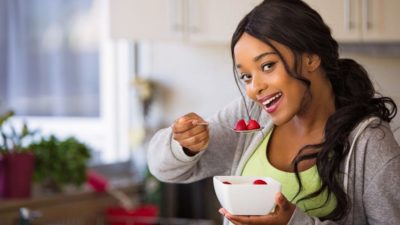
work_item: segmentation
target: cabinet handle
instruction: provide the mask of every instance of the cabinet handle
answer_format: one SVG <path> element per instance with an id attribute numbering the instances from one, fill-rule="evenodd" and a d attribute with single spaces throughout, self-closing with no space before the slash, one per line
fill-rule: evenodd
<path id="1" fill-rule="evenodd" d="M 349 31 L 352 29 L 353 29 L 353 23 L 351 17 L 351 8 L 352 10 L 351 4 L 351 0 L 346 0 L 344 6 L 344 25 L 346 30 Z"/>
<path id="2" fill-rule="evenodd" d="M 188 31 L 191 33 L 196 33 L 200 31 L 198 23 L 199 16 L 198 11 L 196 11 L 196 6 L 195 4 L 199 4 L 201 3 L 192 0 L 188 0 L 188 12 L 187 16 L 188 20 Z"/>
<path id="3" fill-rule="evenodd" d="M 369 16 L 370 17 L 369 9 L 370 1 L 368 0 L 363 0 L 363 9 L 362 7 L 363 13 L 363 29 L 366 31 L 370 30 L 372 28 L 372 24 L 371 24 L 370 20 Z"/>
<path id="4" fill-rule="evenodd" d="M 169 0 L 169 4 L 171 5 L 171 27 L 172 31 L 179 32 L 183 30 L 183 26 L 182 24 L 183 20 L 182 15 L 182 10 L 181 1 L 179 0 Z"/>

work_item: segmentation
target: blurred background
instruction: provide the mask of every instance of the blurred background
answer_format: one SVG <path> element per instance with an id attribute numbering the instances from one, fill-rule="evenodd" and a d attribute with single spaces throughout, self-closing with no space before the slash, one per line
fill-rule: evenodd
<path id="1" fill-rule="evenodd" d="M 176 118 L 192 111 L 206 117 L 239 96 L 234 80 L 229 46 L 230 38 L 239 20 L 261 0 L 32 0 L 0 0 L 0 136 L 0 224 L 128 224 L 126 220 L 146 215 L 156 220 L 145 224 L 219 224 L 221 220 L 218 211 L 219 207 L 210 178 L 191 184 L 168 184 L 159 182 L 147 172 L 146 147 L 150 138 L 158 129 L 169 126 Z M 319 11 L 340 44 L 340 56 L 354 58 L 367 68 L 378 91 L 393 98 L 400 104 L 400 29 L 398 25 L 400 2 L 396 0 L 340 0 L 336 1 L 318 0 L 305 0 Z M 392 125 L 398 142 L 400 139 L 398 115 Z M 29 153 L 33 159 L 15 162 L 10 159 Z M 21 174 L 30 174 L 25 180 L 28 187 L 20 193 L 15 193 L 24 182 Z M 129 210 L 120 207 L 126 200 L 132 204 Z M 110 220 L 114 216 L 124 217 L 118 222 Z M 11 165 L 16 165 L 17 169 L 11 169 Z"/>

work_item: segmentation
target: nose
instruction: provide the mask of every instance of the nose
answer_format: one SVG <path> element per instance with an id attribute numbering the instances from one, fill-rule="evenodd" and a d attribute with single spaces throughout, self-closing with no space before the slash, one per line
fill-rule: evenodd
<path id="1" fill-rule="evenodd" d="M 262 74 L 257 74 L 259 73 L 255 74 L 254 73 L 253 78 L 250 87 L 253 93 L 258 94 L 262 93 L 263 91 L 264 90 L 268 88 L 268 85 L 265 79 L 264 80 Z"/>

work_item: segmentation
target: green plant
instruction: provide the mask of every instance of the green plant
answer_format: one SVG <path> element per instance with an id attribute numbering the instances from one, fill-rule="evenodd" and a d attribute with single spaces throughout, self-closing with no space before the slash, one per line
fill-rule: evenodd
<path id="1" fill-rule="evenodd" d="M 5 153 L 8 149 L 8 140 L 6 135 L 4 131 L 3 130 L 3 124 L 5 124 L 8 119 L 13 116 L 14 112 L 12 111 L 8 111 L 0 115 L 0 130 L 1 140 L 0 151 L 1 153 Z"/>
<path id="2" fill-rule="evenodd" d="M 145 175 L 143 195 L 143 199 L 142 199 L 144 203 L 148 203 L 157 205 L 161 208 L 162 202 L 162 193 L 163 183 L 162 183 L 151 174 L 148 168 L 146 168 Z"/>
<path id="3" fill-rule="evenodd" d="M 14 124 L 9 120 L 16 114 L 12 111 L 8 111 L 0 115 L 0 128 L 1 140 L 0 153 L 5 154 L 5 153 L 16 152 L 18 153 L 31 151 L 25 146 L 26 142 L 29 138 L 34 136 L 38 132 L 29 130 L 26 122 L 24 122 L 19 130 L 16 129 Z"/>
<path id="4" fill-rule="evenodd" d="M 68 184 L 72 184 L 78 187 L 86 181 L 86 175 L 87 163 L 90 158 L 90 149 L 84 144 L 73 137 L 68 138 L 64 140 L 60 140 L 52 135 L 49 138 L 41 138 L 40 141 L 30 144 L 29 147 L 34 153 L 36 157 L 35 171 L 33 177 L 34 181 L 41 183 L 46 187 L 55 191 L 62 191 L 64 185 Z"/>

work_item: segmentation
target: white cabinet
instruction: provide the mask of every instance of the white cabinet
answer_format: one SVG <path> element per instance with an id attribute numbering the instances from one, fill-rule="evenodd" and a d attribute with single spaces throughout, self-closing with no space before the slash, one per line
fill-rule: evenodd
<path id="1" fill-rule="evenodd" d="M 400 0 L 337 0 L 333 1 L 329 0 L 305 0 L 308 4 L 319 12 L 327 24 L 331 27 L 333 35 L 338 41 L 345 42 L 353 42 L 357 41 L 372 42 L 389 42 L 400 41 L 400 27 L 399 23 L 400 17 L 398 10 L 400 10 Z"/>
<path id="2" fill-rule="evenodd" d="M 263 0 L 145 0 L 110 0 L 110 16 L 111 34 L 113 38 L 120 39 L 118 38 L 133 40 L 168 40 L 213 43 L 229 43 L 234 30 L 242 17 Z"/>
<path id="3" fill-rule="evenodd" d="M 260 0 L 189 0 L 188 14 L 189 30 L 187 39 L 196 42 L 212 42 L 229 43 L 233 33 L 240 20 L 256 5 L 262 1 Z"/>
<path id="4" fill-rule="evenodd" d="M 160 38 L 168 40 L 180 38 L 182 35 L 183 23 L 183 8 L 180 0 L 110 0 L 110 28 L 112 37 L 118 39 L 120 38 L 133 40 L 140 39 L 156 39 Z"/>
<path id="5" fill-rule="evenodd" d="M 400 41 L 400 16 L 399 12 L 400 8 L 400 0 L 363 0 L 365 6 L 364 9 L 364 25 L 363 34 L 364 40 L 371 41 Z"/>

